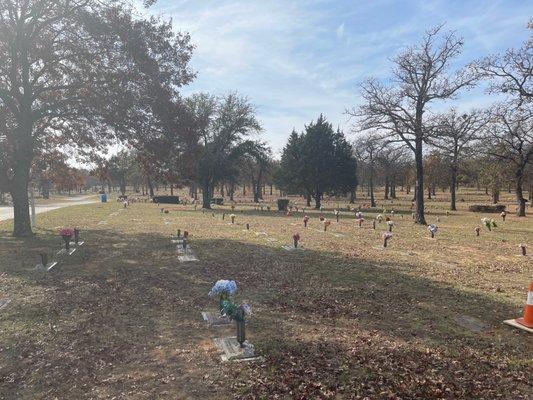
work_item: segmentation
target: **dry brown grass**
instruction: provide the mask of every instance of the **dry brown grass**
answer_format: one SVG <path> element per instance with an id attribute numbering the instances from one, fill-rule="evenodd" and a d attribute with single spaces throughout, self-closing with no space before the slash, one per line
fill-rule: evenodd
<path id="1" fill-rule="evenodd" d="M 76 206 L 40 215 L 38 237 L 26 241 L 9 238 L 10 222 L 0 223 L 1 297 L 13 300 L 0 314 L 0 397 L 8 399 L 203 399 L 248 398 L 266 399 L 363 398 L 496 398 L 519 399 L 531 395 L 531 336 L 501 324 L 502 320 L 520 315 L 524 304 L 527 284 L 532 278 L 532 258 L 519 257 L 518 243 L 527 242 L 532 253 L 533 219 L 510 216 L 492 232 L 484 231 L 476 238 L 473 230 L 482 216 L 466 212 L 467 204 L 484 199 L 482 194 L 464 191 L 460 210 L 446 217 L 444 202 L 431 202 L 429 223 L 440 217 L 437 239 L 431 240 L 425 227 L 412 224 L 407 198 L 385 206 L 396 210 L 394 236 L 387 250 L 380 248 L 384 223 L 372 231 L 369 220 L 377 213 L 365 212 L 366 226 L 358 229 L 352 213 L 343 212 L 339 224 L 333 223 L 325 234 L 314 211 L 308 229 L 304 229 L 300 213 L 293 217 L 257 210 L 248 203 L 236 205 L 236 225 L 229 224 L 229 206 L 217 208 L 215 217 L 189 206 L 179 206 L 169 214 L 161 214 L 154 204 L 135 204 L 122 212 L 118 203 Z M 239 298 L 249 300 L 254 308 L 247 335 L 267 361 L 251 365 L 221 365 L 211 338 L 217 333 L 204 328 L 199 311 L 216 307 L 205 295 L 214 281 L 225 278 L 238 280 Z M 88 245 L 47 274 L 32 270 L 40 250 L 59 249 L 58 227 L 79 225 Z M 189 232 L 199 263 L 178 264 L 168 236 L 179 228 Z M 480 318 L 487 325 L 484 332 L 474 333 L 455 322 L 460 315 Z M 298 230 L 305 251 L 292 254 L 281 249 Z M 325 213 L 333 221 L 332 210 L 344 204 L 327 203 Z M 108 225 L 97 225 L 104 218 Z"/>

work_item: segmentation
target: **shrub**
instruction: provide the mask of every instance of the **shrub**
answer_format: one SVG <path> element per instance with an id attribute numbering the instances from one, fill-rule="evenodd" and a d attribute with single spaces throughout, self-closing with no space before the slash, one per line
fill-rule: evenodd
<path id="1" fill-rule="evenodd" d="M 154 196 L 153 198 L 153 202 L 155 203 L 166 204 L 179 204 L 179 197 L 177 196 Z"/>
<path id="2" fill-rule="evenodd" d="M 469 207 L 469 211 L 473 212 L 494 213 L 500 213 L 504 211 L 505 211 L 506 206 L 504 205 L 484 205 L 474 204 Z"/>
<path id="3" fill-rule="evenodd" d="M 289 199 L 279 199 L 277 200 L 278 210 L 281 211 L 288 211 Z"/>

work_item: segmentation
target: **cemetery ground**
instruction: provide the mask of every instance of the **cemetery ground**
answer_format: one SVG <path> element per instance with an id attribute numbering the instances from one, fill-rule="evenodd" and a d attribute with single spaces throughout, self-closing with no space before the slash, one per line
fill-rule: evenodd
<path id="1" fill-rule="evenodd" d="M 525 399 L 532 395 L 532 335 L 502 324 L 503 320 L 521 316 L 533 270 L 532 258 L 520 256 L 519 243 L 528 243 L 528 253 L 533 253 L 533 217 L 518 218 L 510 211 L 504 223 L 499 216 L 466 212 L 466 205 L 484 197 L 483 193 L 462 193 L 467 201 L 447 217 L 445 201 L 428 202 L 428 222 L 440 226 L 435 239 L 430 239 L 427 228 L 412 224 L 409 200 L 379 201 L 387 211 L 394 209 L 394 236 L 383 250 L 381 235 L 387 229 L 384 221 L 372 230 L 372 221 L 383 209 L 363 210 L 365 221 L 360 229 L 352 212 L 342 210 L 338 225 L 332 212 L 346 204 L 332 201 L 324 205 L 324 215 L 333 222 L 325 233 L 317 211 L 307 211 L 311 221 L 305 230 L 301 212 L 288 216 L 263 207 L 262 211 L 249 203 L 237 203 L 234 212 L 227 205 L 205 213 L 191 205 L 167 206 L 168 214 L 161 213 L 156 204 L 135 203 L 119 212 L 122 206 L 114 202 L 69 207 L 39 215 L 36 239 L 24 240 L 10 238 L 11 221 L 0 222 L 0 297 L 11 301 L 0 313 L 0 398 L 11 399 L 293 399 L 432 399 Z M 200 311 L 216 309 L 215 301 L 206 294 L 217 279 L 236 279 L 239 298 L 249 300 L 254 312 L 248 322 L 247 337 L 265 361 L 253 363 L 221 363 L 212 338 L 233 332 L 206 328 Z M 57 231 L 64 226 L 78 226 L 87 244 L 48 272 L 34 270 L 40 252 L 54 253 L 61 245 Z M 188 231 L 198 262 L 179 263 L 169 236 L 179 229 Z M 496 219 L 498 226 L 490 232 L 483 227 L 479 238 L 474 234 L 482 216 Z M 292 244 L 292 233 L 300 232 L 302 251 L 288 252 L 281 247 Z M 235 224 L 230 224 L 230 213 L 236 214 Z"/>

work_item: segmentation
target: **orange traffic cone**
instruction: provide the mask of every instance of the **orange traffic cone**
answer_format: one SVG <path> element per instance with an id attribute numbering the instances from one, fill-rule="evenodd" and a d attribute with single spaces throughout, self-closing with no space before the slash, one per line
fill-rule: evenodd
<path id="1" fill-rule="evenodd" d="M 529 283 L 528 292 L 525 308 L 524 311 L 524 317 L 522 318 L 518 318 L 517 317 L 516 322 L 528 328 L 533 328 L 533 282 Z"/>

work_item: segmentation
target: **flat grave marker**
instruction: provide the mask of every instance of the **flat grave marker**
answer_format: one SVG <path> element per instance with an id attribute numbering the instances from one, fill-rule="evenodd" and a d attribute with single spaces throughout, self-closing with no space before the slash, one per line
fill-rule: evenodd
<path id="1" fill-rule="evenodd" d="M 188 254 L 183 254 L 178 256 L 178 260 L 181 262 L 192 262 L 199 261 L 199 260 L 194 254 L 190 253 Z"/>
<path id="2" fill-rule="evenodd" d="M 1 310 L 7 307 L 7 306 L 11 301 L 12 300 L 6 299 L 0 299 L 0 310 Z"/>
<path id="3" fill-rule="evenodd" d="M 67 250 L 63 248 L 63 249 L 60 250 L 55 254 L 60 255 L 69 255 L 69 256 L 73 254 L 77 249 L 76 248 L 72 248 L 67 251 Z"/>
<path id="4" fill-rule="evenodd" d="M 477 318 L 466 315 L 458 315 L 453 318 L 456 323 L 460 326 L 473 332 L 477 333 L 481 333 L 487 330 L 487 325 L 483 322 Z"/>
<path id="5" fill-rule="evenodd" d="M 57 260 L 56 262 L 52 262 L 48 263 L 45 267 L 43 264 L 37 264 L 34 269 L 37 270 L 44 270 L 49 271 L 53 268 L 58 264 Z"/>
<path id="6" fill-rule="evenodd" d="M 282 246 L 283 249 L 290 252 L 301 251 L 306 250 L 299 245 L 296 249 L 296 247 L 289 245 L 285 245 L 287 246 Z"/>
<path id="7" fill-rule="evenodd" d="M 203 319 L 206 323 L 208 327 L 218 327 L 225 326 L 223 327 L 229 326 L 233 326 L 234 324 L 227 316 L 223 316 L 216 312 L 206 311 L 202 311 L 201 313 Z"/>
<path id="8" fill-rule="evenodd" d="M 221 360 L 224 362 L 228 362 L 233 361 L 237 362 L 254 361 L 264 361 L 264 358 L 262 357 L 255 356 L 255 350 L 253 345 L 247 341 L 244 342 L 243 347 L 240 347 L 236 337 L 228 337 L 224 338 L 215 338 L 214 342 L 217 348 L 221 354 Z"/>

